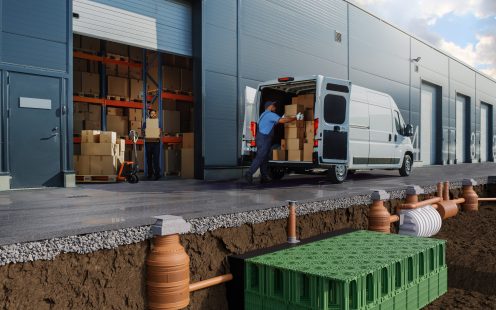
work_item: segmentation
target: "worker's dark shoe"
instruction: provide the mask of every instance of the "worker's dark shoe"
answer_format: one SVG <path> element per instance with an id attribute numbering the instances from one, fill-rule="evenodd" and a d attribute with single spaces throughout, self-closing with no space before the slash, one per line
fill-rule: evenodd
<path id="1" fill-rule="evenodd" d="M 252 184 L 253 182 L 253 178 L 251 174 L 249 173 L 245 173 L 243 179 L 244 177 L 245 182 L 249 184 Z"/>
<path id="2" fill-rule="evenodd" d="M 271 180 L 270 178 L 266 176 L 262 176 L 260 180 L 260 183 L 263 184 L 271 183 L 272 182 L 272 178 Z"/>
<path id="3" fill-rule="evenodd" d="M 156 175 L 155 177 L 154 175 L 154 179 L 155 181 L 160 179 L 162 177 L 160 175 Z"/>

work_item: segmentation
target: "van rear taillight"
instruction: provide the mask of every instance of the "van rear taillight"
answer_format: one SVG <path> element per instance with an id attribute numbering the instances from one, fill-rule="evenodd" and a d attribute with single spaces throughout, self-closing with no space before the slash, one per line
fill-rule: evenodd
<path id="1" fill-rule="evenodd" d="M 250 130 L 253 138 L 257 137 L 256 136 L 257 130 L 257 123 L 255 122 L 251 122 L 250 125 Z"/>
<path id="2" fill-rule="evenodd" d="M 317 134 L 317 133 L 319 125 L 319 120 L 317 117 L 314 121 L 314 138 Z"/>
<path id="3" fill-rule="evenodd" d="M 278 77 L 278 82 L 285 82 L 294 81 L 294 77 L 280 77 L 279 79 Z"/>

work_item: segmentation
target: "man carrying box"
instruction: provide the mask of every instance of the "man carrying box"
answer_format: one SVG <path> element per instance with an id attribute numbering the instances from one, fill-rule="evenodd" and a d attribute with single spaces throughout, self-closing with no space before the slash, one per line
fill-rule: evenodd
<path id="1" fill-rule="evenodd" d="M 143 125 L 145 140 L 145 145 L 147 165 L 147 175 L 148 179 L 152 179 L 157 180 L 161 178 L 160 163 L 160 139 L 161 133 L 160 129 L 158 125 L 157 112 L 154 110 L 150 110 L 148 119 Z"/>
<path id="2" fill-rule="evenodd" d="M 244 178 L 250 185 L 253 181 L 253 175 L 260 167 L 261 177 L 261 183 L 266 183 L 270 182 L 268 175 L 268 163 L 273 140 L 274 128 L 276 124 L 282 124 L 292 122 L 300 118 L 300 115 L 289 117 L 281 117 L 275 113 L 277 103 L 274 101 L 266 101 L 264 105 L 265 111 L 260 115 L 256 137 L 257 154 L 248 171 L 245 173 Z"/>

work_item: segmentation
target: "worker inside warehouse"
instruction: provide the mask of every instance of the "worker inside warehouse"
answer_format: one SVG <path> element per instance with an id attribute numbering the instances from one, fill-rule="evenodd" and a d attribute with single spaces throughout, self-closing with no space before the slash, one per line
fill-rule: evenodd
<path id="1" fill-rule="evenodd" d="M 244 176 L 245 181 L 250 184 L 253 183 L 253 175 L 260 167 L 261 178 L 260 182 L 263 184 L 271 181 L 268 175 L 268 165 L 274 132 L 274 128 L 276 124 L 282 124 L 292 122 L 298 119 L 303 119 L 303 114 L 299 113 L 296 116 L 282 117 L 275 113 L 277 106 L 277 102 L 273 101 L 266 101 L 264 105 L 265 111 L 260 116 L 257 128 L 256 141 L 257 151 L 256 156 L 249 169 Z"/>
<path id="2" fill-rule="evenodd" d="M 143 125 L 145 141 L 145 146 L 147 166 L 147 179 L 159 180 L 161 178 L 160 161 L 160 144 L 161 130 L 159 127 L 157 115 L 157 111 L 153 109 L 149 111 L 149 117 Z"/>

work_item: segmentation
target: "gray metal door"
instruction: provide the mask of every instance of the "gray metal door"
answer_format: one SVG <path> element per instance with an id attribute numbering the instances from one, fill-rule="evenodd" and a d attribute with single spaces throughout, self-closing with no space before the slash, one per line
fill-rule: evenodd
<path id="1" fill-rule="evenodd" d="M 60 99 L 61 79 L 17 73 L 10 73 L 8 89 L 9 103 L 9 144 L 10 170 L 12 178 L 11 188 L 54 187 L 63 185 L 63 180 L 61 168 L 60 106 Z"/>

